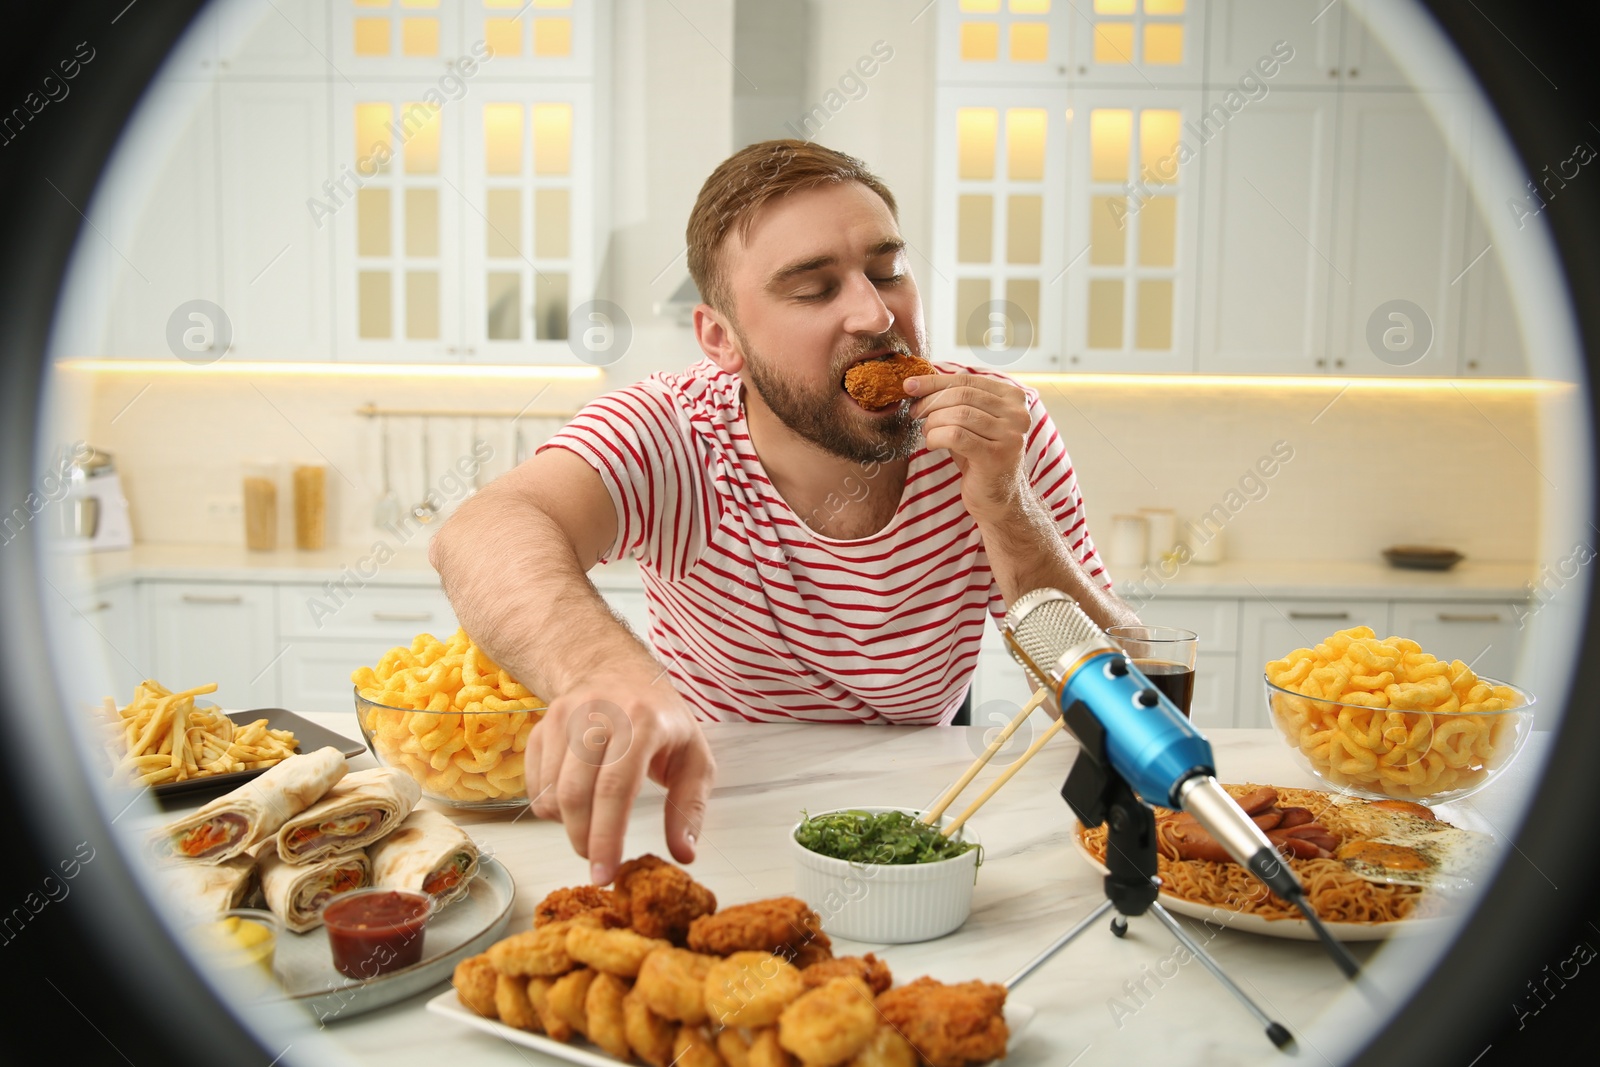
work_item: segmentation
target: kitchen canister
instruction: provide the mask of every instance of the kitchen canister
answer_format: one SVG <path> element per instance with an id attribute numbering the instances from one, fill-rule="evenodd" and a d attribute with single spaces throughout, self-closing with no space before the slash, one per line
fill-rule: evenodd
<path id="1" fill-rule="evenodd" d="M 1147 563 L 1152 565 L 1159 564 L 1174 551 L 1177 541 L 1176 519 L 1173 509 L 1155 508 L 1142 508 L 1139 513 L 1145 520 L 1148 530 Z"/>
<path id="2" fill-rule="evenodd" d="M 1109 549 L 1107 558 L 1110 565 L 1115 567 L 1136 568 L 1144 566 L 1147 558 L 1149 526 L 1142 515 L 1113 515 Z"/>
<path id="3" fill-rule="evenodd" d="M 242 488 L 242 505 L 247 549 L 255 551 L 271 551 L 277 549 L 279 528 L 278 491 L 279 473 L 276 464 L 270 461 L 251 461 L 244 465 Z"/>

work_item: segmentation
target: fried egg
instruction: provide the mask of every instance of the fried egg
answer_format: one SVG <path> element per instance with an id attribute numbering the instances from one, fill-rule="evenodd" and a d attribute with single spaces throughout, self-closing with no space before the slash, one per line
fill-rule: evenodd
<path id="1" fill-rule="evenodd" d="M 1494 840 L 1489 836 L 1400 810 L 1387 810 L 1371 805 L 1353 805 L 1343 810 L 1347 818 L 1364 823 L 1362 837 L 1347 839 L 1333 854 L 1353 873 L 1371 882 L 1415 886 L 1438 890 L 1467 890 L 1488 874 L 1492 865 Z"/>

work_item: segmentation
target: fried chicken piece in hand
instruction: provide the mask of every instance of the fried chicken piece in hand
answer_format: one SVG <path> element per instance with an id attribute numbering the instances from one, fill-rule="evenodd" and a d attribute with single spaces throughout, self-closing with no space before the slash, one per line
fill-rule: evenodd
<path id="1" fill-rule="evenodd" d="M 782 1047 L 796 1056 L 808 1067 L 832 1067 L 845 1063 L 867 1047 L 879 1024 L 879 1014 L 867 984 L 857 977 L 834 978 L 802 995 L 784 1009 L 778 1024 L 778 1040 Z"/>
<path id="2" fill-rule="evenodd" d="M 611 889 L 589 885 L 556 889 L 545 897 L 534 910 L 533 928 L 539 928 L 555 922 L 569 920 L 586 913 L 597 912 L 605 927 L 618 927 L 627 925 L 627 915 L 619 905 L 617 894 Z"/>
<path id="3" fill-rule="evenodd" d="M 1007 990 L 999 984 L 976 981 L 948 985 L 926 976 L 913 982 L 878 995 L 876 1005 L 884 1020 L 907 1039 L 930 1067 L 967 1067 L 1005 1056 L 1009 1033 L 1003 1014 Z"/>
<path id="4" fill-rule="evenodd" d="M 802 970 L 832 956 L 830 938 L 822 931 L 820 916 L 801 900 L 793 897 L 777 897 L 729 907 L 717 913 L 694 920 L 689 929 L 688 942 L 691 950 L 724 956 L 740 951 L 767 951 L 783 957 Z"/>
<path id="5" fill-rule="evenodd" d="M 904 353 L 896 353 L 886 358 L 870 360 L 856 364 L 846 371 L 843 381 L 845 390 L 863 406 L 873 410 L 881 410 L 908 398 L 903 388 L 903 381 L 908 377 L 937 373 L 936 369 L 925 360 Z"/>
<path id="6" fill-rule="evenodd" d="M 636 932 L 648 938 L 665 939 L 680 947 L 684 945 L 690 924 L 698 918 L 716 912 L 717 902 L 713 892 L 697 882 L 684 870 L 653 855 L 647 854 L 619 866 L 613 881 L 616 909 Z"/>
<path id="7" fill-rule="evenodd" d="M 875 996 L 889 989 L 893 983 L 892 975 L 887 964 L 870 952 L 864 956 L 831 958 L 819 961 L 803 968 L 801 972 L 801 978 L 807 988 L 815 987 L 837 977 L 856 976 L 866 981 Z"/>

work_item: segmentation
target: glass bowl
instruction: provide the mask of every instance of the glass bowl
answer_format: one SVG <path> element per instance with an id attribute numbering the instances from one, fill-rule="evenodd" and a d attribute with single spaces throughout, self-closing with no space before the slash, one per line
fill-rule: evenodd
<path id="1" fill-rule="evenodd" d="M 354 695 L 359 726 L 369 750 L 382 765 L 407 771 L 418 783 L 425 798 L 456 809 L 484 811 L 521 809 L 528 802 L 524 778 L 524 756 L 529 735 L 542 716 L 543 708 L 515 711 L 431 711 L 392 707 L 367 699 L 357 687 Z"/>
<path id="2" fill-rule="evenodd" d="M 1477 792 L 1500 775 L 1522 749 L 1532 729 L 1534 696 L 1515 686 L 1483 676 L 1478 680 L 1491 686 L 1506 686 L 1516 694 L 1518 705 L 1504 711 L 1460 713 L 1391 710 L 1312 697 L 1275 685 L 1263 674 L 1267 703 L 1274 724 L 1298 759 L 1314 775 L 1338 789 L 1374 799 L 1392 798 L 1439 803 L 1457 800 Z"/>

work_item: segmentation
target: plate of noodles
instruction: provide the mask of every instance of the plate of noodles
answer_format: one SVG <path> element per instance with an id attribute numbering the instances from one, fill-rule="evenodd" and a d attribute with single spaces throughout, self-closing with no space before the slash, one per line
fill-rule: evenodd
<path id="1" fill-rule="evenodd" d="M 1268 788 L 1276 794 L 1275 806 L 1307 809 L 1340 843 L 1333 856 L 1288 859 L 1306 889 L 1309 901 L 1333 937 L 1345 941 L 1381 940 L 1397 933 L 1419 932 L 1451 913 L 1460 895 L 1486 876 L 1492 839 L 1483 834 L 1457 828 L 1431 817 L 1340 794 L 1307 789 L 1228 784 L 1227 790 L 1239 799 Z M 1158 873 L 1163 883 L 1159 900 L 1169 911 L 1226 928 L 1285 939 L 1316 940 L 1316 934 L 1293 906 L 1272 895 L 1253 875 L 1235 863 L 1179 857 L 1166 808 L 1154 807 L 1158 828 Z M 1103 872 L 1107 828 L 1075 825 L 1074 844 L 1090 865 Z"/>

